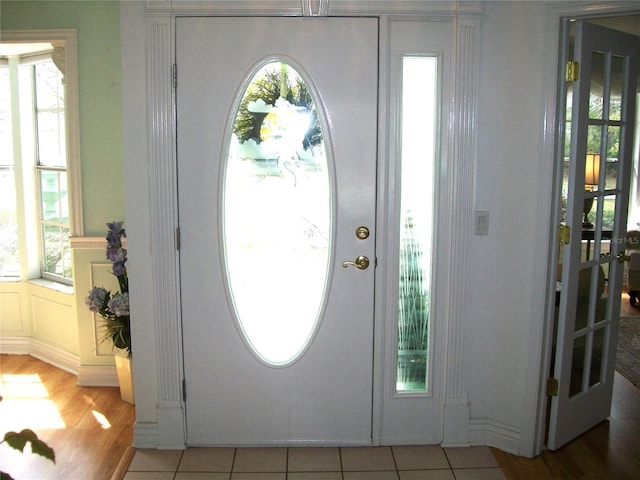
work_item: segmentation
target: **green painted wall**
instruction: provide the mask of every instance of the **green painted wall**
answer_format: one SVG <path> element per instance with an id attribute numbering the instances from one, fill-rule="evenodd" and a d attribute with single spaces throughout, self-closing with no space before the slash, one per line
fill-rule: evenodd
<path id="1" fill-rule="evenodd" d="M 0 31 L 17 30 L 76 29 L 78 37 L 78 62 L 79 106 L 83 201 L 84 236 L 104 235 L 106 221 L 125 219 L 125 210 L 122 143 L 120 47 L 120 3 L 116 1 L 62 1 L 0 0 Z"/>

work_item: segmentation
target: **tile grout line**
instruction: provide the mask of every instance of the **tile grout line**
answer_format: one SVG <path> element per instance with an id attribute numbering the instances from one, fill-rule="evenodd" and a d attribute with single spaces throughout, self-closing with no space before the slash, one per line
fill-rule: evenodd
<path id="1" fill-rule="evenodd" d="M 399 473 L 398 465 L 394 451 L 393 446 L 389 446 L 389 448 L 394 464 L 396 476 L 396 480 L 399 480 L 400 476 Z"/>
<path id="2" fill-rule="evenodd" d="M 173 473 L 173 480 L 175 480 L 177 476 L 179 469 L 185 453 L 186 451 L 186 447 L 185 449 L 181 451 L 179 460 L 178 461 L 176 465 L 175 470 Z"/>

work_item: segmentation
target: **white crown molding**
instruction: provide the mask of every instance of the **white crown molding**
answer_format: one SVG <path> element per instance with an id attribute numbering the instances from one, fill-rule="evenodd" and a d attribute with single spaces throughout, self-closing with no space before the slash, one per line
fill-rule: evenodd
<path id="1" fill-rule="evenodd" d="M 482 1 L 442 0 L 429 1 L 421 0 L 400 0 L 392 1 L 370 0 L 245 0 L 241 1 L 233 0 L 147 0 L 146 5 L 147 15 L 210 15 L 233 16 L 253 15 L 284 16 L 342 16 L 414 15 L 451 15 L 452 13 L 470 15 L 483 15 Z"/>

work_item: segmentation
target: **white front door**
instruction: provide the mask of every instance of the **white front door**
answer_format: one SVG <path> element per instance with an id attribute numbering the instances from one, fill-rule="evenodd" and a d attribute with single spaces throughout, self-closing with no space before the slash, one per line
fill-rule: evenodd
<path id="1" fill-rule="evenodd" d="M 561 290 L 558 303 L 557 328 L 553 377 L 557 380 L 558 388 L 551 401 L 548 447 L 553 451 L 608 417 L 611 406 L 624 258 L 626 226 L 632 159 L 639 38 L 579 21 L 575 25 L 575 52 L 573 60 L 577 61 L 578 79 L 565 83 L 566 113 L 559 121 L 565 128 L 565 142 L 558 149 L 565 154 L 567 178 L 567 203 L 566 221 L 571 230 L 571 241 L 560 250 Z"/>
<path id="2" fill-rule="evenodd" d="M 186 393 L 187 439 L 188 445 L 253 444 L 367 444 L 372 442 L 373 289 L 375 262 L 375 180 L 376 176 L 378 20 L 370 18 L 225 18 L 177 18 L 176 33 L 179 220 L 181 236 L 180 271 Z"/>

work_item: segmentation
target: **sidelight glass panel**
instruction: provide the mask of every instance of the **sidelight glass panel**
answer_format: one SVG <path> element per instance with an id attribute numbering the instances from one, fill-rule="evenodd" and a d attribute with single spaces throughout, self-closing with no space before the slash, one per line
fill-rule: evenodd
<path id="1" fill-rule="evenodd" d="M 277 366 L 288 365 L 302 355 L 316 331 L 324 301 L 329 268 L 332 225 L 331 219 L 332 191 L 323 133 L 318 118 L 317 104 L 308 85 L 294 67 L 281 61 L 272 61 L 253 73 L 241 98 L 233 121 L 224 181 L 224 247 L 228 284 L 240 331 L 251 350 L 262 362 Z"/>
<path id="2" fill-rule="evenodd" d="M 403 58 L 402 71 L 402 99 L 401 112 L 402 126 L 401 181 L 399 281 L 399 296 L 397 335 L 396 392 L 424 392 L 428 390 L 430 348 L 430 300 L 431 254 L 433 211 L 433 168 L 435 161 L 436 102 L 437 84 L 437 58 L 409 56 Z"/>

